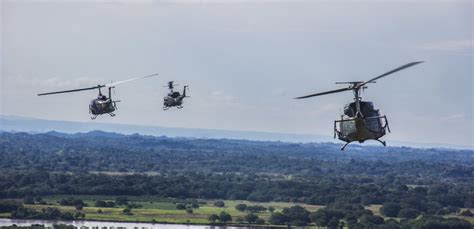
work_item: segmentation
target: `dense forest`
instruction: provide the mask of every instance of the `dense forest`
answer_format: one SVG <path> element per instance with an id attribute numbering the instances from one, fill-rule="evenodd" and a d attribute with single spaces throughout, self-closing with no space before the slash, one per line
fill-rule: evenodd
<path id="1" fill-rule="evenodd" d="M 474 150 L 420 149 L 403 147 L 351 146 L 342 153 L 337 144 L 325 143 L 301 144 L 277 142 L 262 142 L 224 139 L 216 140 L 157 137 L 136 135 L 124 135 L 96 131 L 91 133 L 69 135 L 53 132 L 42 134 L 14 133 L 0 133 L 0 199 L 34 197 L 50 195 L 113 195 L 170 197 L 180 199 L 215 199 L 293 202 L 327 206 L 323 210 L 307 215 L 303 222 L 288 220 L 292 213 L 278 212 L 271 216 L 274 224 L 303 224 L 311 222 L 324 226 L 334 226 L 343 219 L 354 227 L 363 222 L 367 224 L 401 226 L 400 222 L 387 222 L 364 211 L 363 206 L 375 204 L 383 205 L 381 211 L 384 216 L 418 220 L 405 223 L 412 225 L 423 225 L 433 223 L 471 227 L 466 221 L 446 221 L 443 216 L 463 211 L 467 208 L 474 208 Z M 419 220 L 420 215 L 427 216 Z"/>

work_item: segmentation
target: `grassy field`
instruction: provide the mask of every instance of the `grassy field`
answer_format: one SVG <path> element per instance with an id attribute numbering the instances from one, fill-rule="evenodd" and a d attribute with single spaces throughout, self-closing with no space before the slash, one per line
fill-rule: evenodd
<path id="1" fill-rule="evenodd" d="M 141 208 L 132 208 L 132 215 L 123 214 L 123 209 L 127 206 L 116 206 L 112 208 L 102 207 L 93 207 L 96 200 L 112 201 L 116 198 L 112 196 L 74 196 L 74 198 L 83 200 L 88 205 L 81 210 L 86 214 L 86 220 L 114 221 L 141 222 L 179 223 L 200 224 L 209 224 L 208 217 L 212 214 L 219 214 L 224 211 L 230 214 L 234 223 L 238 217 L 243 218 L 249 212 L 242 212 L 235 209 L 236 204 L 245 204 L 249 206 L 258 205 L 263 206 L 267 208 L 271 207 L 275 208 L 275 211 L 281 211 L 283 208 L 297 205 L 293 203 L 277 202 L 269 202 L 265 203 L 245 201 L 224 201 L 225 207 L 218 207 L 214 206 L 214 200 L 199 200 L 199 208 L 193 209 L 193 213 L 187 213 L 186 210 L 177 210 L 175 200 L 150 197 L 129 197 L 129 203 L 141 205 Z M 68 197 L 66 196 L 50 196 L 42 198 L 48 204 L 44 205 L 26 205 L 27 207 L 39 210 L 49 207 L 57 207 L 63 212 L 76 212 L 75 206 L 62 206 L 58 205 L 58 200 Z M 254 213 L 267 222 L 271 214 L 269 211 Z M 303 207 L 312 212 L 324 206 L 299 204 Z"/>
<path id="2" fill-rule="evenodd" d="M 197 200 L 199 203 L 199 208 L 193 209 L 193 213 L 187 213 L 186 210 L 180 210 L 176 209 L 177 200 L 171 199 L 144 196 L 136 197 L 128 197 L 129 204 L 141 205 L 139 208 L 132 208 L 131 215 L 124 214 L 123 211 L 127 206 L 121 205 L 113 207 L 94 207 L 96 200 L 111 201 L 115 200 L 116 196 L 74 196 L 74 198 L 83 200 L 87 206 L 83 208 L 82 212 L 86 214 L 85 220 L 110 221 L 137 222 L 171 223 L 188 224 L 209 224 L 208 217 L 212 214 L 218 215 L 223 211 L 229 213 L 233 219 L 232 223 L 237 223 L 238 218 L 243 218 L 249 213 L 236 210 L 235 206 L 239 204 L 245 204 L 249 206 L 259 205 L 267 208 L 273 207 L 276 212 L 284 210 L 283 208 L 295 206 L 295 203 L 279 202 L 261 202 L 239 201 L 231 201 L 227 200 L 223 201 L 226 205 L 223 207 L 217 207 L 213 204 L 218 200 Z M 25 206 L 38 210 L 45 209 L 49 207 L 55 207 L 59 209 L 63 212 L 69 212 L 73 213 L 78 212 L 74 206 L 62 206 L 58 204 L 59 200 L 69 197 L 67 196 L 49 196 L 42 199 L 47 203 L 42 205 L 37 204 Z M 380 212 L 381 205 L 370 205 L 365 208 L 375 213 L 374 215 L 382 216 Z M 312 213 L 325 206 L 298 204 Z M 271 214 L 268 210 L 263 212 L 255 213 L 259 218 L 264 219 L 267 224 Z M 464 217 L 456 215 L 452 215 L 448 217 L 462 218 L 474 224 L 474 217 Z M 9 214 L 0 214 L 0 217 L 9 217 Z M 400 220 L 398 218 L 393 219 Z"/>

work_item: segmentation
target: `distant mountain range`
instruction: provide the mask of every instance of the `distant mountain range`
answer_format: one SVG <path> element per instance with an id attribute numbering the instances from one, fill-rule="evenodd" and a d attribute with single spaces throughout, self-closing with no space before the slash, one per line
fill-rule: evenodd
<path id="1" fill-rule="evenodd" d="M 48 120 L 16 116 L 0 115 L 0 131 L 13 132 L 43 133 L 53 131 L 64 133 L 84 133 L 98 130 L 106 132 L 111 132 L 123 134 L 133 134 L 137 133 L 143 135 L 175 137 L 200 138 L 215 139 L 235 139 L 244 140 L 267 141 L 297 142 L 301 143 L 318 142 L 328 142 L 337 143 L 338 141 L 329 136 L 317 135 L 291 134 L 250 131 L 240 131 L 207 129 L 179 128 L 152 126 L 147 126 L 124 124 L 120 124 L 93 122 L 76 122 L 68 121 Z M 392 146 L 405 146 L 423 148 L 444 148 L 467 149 L 472 149 L 472 147 L 455 145 L 418 143 L 391 141 L 388 143 Z M 378 145 L 375 142 L 370 145 Z"/>

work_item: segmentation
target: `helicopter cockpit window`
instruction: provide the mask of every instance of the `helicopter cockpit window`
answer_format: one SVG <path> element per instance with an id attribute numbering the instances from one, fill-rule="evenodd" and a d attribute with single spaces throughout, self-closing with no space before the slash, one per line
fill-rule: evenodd
<path id="1" fill-rule="evenodd" d="M 353 103 L 347 104 L 344 109 L 344 115 L 351 117 L 355 117 L 356 109 L 354 101 Z"/>
<path id="2" fill-rule="evenodd" d="M 180 96 L 180 93 L 178 92 L 173 92 L 171 95 L 171 97 L 176 98 Z"/>
<path id="3" fill-rule="evenodd" d="M 360 107 L 362 114 L 366 117 L 370 117 L 379 116 L 379 111 L 374 109 L 373 103 L 371 102 L 362 102 L 360 103 Z"/>

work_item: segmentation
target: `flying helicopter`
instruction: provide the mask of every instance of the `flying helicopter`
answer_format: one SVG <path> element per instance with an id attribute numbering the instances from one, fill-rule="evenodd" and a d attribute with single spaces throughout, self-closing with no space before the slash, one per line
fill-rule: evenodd
<path id="1" fill-rule="evenodd" d="M 151 74 L 153 75 L 144 76 L 112 83 L 99 85 L 85 88 L 76 89 L 61 91 L 51 92 L 38 94 L 38 96 L 67 93 L 82 91 L 89 90 L 93 90 L 98 89 L 99 93 L 97 97 L 90 102 L 89 107 L 89 111 L 92 120 L 96 119 L 98 115 L 108 114 L 112 117 L 116 116 L 115 115 L 114 111 L 118 109 L 116 104 L 119 100 L 113 101 L 111 90 L 115 88 L 115 84 L 116 85 L 133 81 L 150 77 L 158 75 L 159 74 Z M 108 89 L 108 97 L 102 94 L 101 88 L 105 87 L 109 88 Z"/>
<path id="2" fill-rule="evenodd" d="M 386 142 L 379 139 L 382 137 L 390 130 L 387 117 L 385 115 L 381 115 L 378 109 L 375 109 L 373 103 L 369 101 L 362 101 L 360 95 L 360 91 L 366 89 L 368 83 L 376 83 L 376 80 L 409 67 L 422 63 L 423 61 L 409 63 L 390 71 L 366 81 L 340 82 L 336 82 L 336 84 L 348 84 L 349 86 L 344 88 L 318 93 L 295 98 L 296 99 L 302 99 L 347 91 L 353 91 L 354 95 L 354 102 L 347 104 L 344 108 L 344 113 L 339 120 L 334 120 L 334 139 L 336 136 L 345 143 L 341 148 L 343 151 L 351 142 L 358 141 L 360 144 L 367 140 L 376 140 L 386 147 Z"/>
<path id="3" fill-rule="evenodd" d="M 188 97 L 190 97 L 186 95 L 186 90 L 190 87 L 186 84 L 183 88 L 183 90 L 182 95 L 179 91 L 174 91 L 174 87 L 179 85 L 175 85 L 173 81 L 169 81 L 167 86 L 163 86 L 168 88 L 170 91 L 163 99 L 163 110 L 167 110 L 173 107 L 177 107 L 179 109 L 183 108 L 183 102 L 184 98 Z"/>

